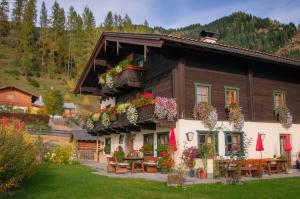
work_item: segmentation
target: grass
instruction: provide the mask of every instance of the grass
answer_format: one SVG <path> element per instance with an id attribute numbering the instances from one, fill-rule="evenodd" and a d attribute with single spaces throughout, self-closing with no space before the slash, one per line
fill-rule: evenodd
<path id="1" fill-rule="evenodd" d="M 110 178 L 93 174 L 91 169 L 80 165 L 60 165 L 42 164 L 37 170 L 36 174 L 26 181 L 16 190 L 14 195 L 9 199 L 61 199 L 65 198 L 72 199 L 102 199 L 106 198 L 111 199 L 167 199 L 188 198 L 192 199 L 201 198 L 251 198 L 299 198 L 300 192 L 299 186 L 300 182 L 300 178 L 294 178 L 270 180 L 245 182 L 243 185 L 224 185 L 220 184 L 200 185 L 191 186 L 182 188 L 168 187 L 164 183 L 151 181 L 132 179 L 128 179 Z"/>

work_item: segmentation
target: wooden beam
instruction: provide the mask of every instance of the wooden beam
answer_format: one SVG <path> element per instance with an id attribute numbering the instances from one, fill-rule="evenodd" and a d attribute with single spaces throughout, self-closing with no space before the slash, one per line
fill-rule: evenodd
<path id="1" fill-rule="evenodd" d="M 163 40 L 154 40 L 146 39 L 134 38 L 130 38 L 110 36 L 106 36 L 106 40 L 109 41 L 124 43 L 131 44 L 140 45 L 144 45 L 156 47 L 162 47 L 162 46 L 164 42 Z"/>
<path id="2" fill-rule="evenodd" d="M 156 124 L 151 122 L 146 122 L 144 123 L 138 123 L 137 125 L 141 127 L 142 129 L 155 130 L 156 130 Z"/>
<path id="3" fill-rule="evenodd" d="M 94 58 L 93 62 L 93 66 L 95 72 L 95 70 L 96 62 Z"/>
<path id="4" fill-rule="evenodd" d="M 117 55 L 119 55 L 119 51 L 120 45 L 118 41 L 117 42 Z"/>
<path id="5" fill-rule="evenodd" d="M 107 40 L 105 38 L 104 45 L 104 51 L 106 54 L 107 48 Z"/>
<path id="6" fill-rule="evenodd" d="M 95 59 L 95 65 L 98 66 L 107 66 L 107 61 L 103 59 Z"/>

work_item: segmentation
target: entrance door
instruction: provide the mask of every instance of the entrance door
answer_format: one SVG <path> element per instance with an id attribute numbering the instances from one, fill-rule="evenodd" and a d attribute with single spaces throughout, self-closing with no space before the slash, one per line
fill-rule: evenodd
<path id="1" fill-rule="evenodd" d="M 290 135 L 288 134 L 280 134 L 280 153 L 281 157 L 287 158 L 288 164 L 290 167 L 291 163 L 291 152 L 289 151 L 285 151 L 284 149 L 284 145 L 285 141 L 287 138 L 288 136 L 290 139 Z"/>
<path id="2" fill-rule="evenodd" d="M 125 134 L 127 135 L 126 138 L 126 148 L 127 152 L 126 150 L 127 153 L 131 151 L 133 151 L 134 145 L 133 147 L 134 142 L 134 138 L 132 134 Z"/>

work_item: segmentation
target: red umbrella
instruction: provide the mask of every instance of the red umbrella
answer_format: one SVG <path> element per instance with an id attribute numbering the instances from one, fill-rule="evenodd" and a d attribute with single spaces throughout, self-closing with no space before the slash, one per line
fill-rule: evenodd
<path id="1" fill-rule="evenodd" d="M 292 149 L 292 147 L 290 141 L 290 137 L 291 136 L 287 135 L 284 142 L 284 150 L 287 151 L 291 151 Z"/>
<path id="2" fill-rule="evenodd" d="M 263 151 L 264 149 L 263 143 L 262 140 L 261 135 L 259 132 L 258 134 L 256 146 L 256 151 Z"/>
<path id="3" fill-rule="evenodd" d="M 176 142 L 175 134 L 174 129 L 175 128 L 172 128 L 171 133 L 169 140 L 169 144 L 168 145 L 169 149 L 173 152 L 177 151 Z"/>

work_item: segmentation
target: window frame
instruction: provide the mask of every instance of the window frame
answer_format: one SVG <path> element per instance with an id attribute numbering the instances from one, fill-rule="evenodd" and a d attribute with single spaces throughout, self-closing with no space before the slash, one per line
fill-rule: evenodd
<path id="1" fill-rule="evenodd" d="M 147 143 L 145 142 L 146 140 L 147 135 L 148 136 L 152 136 L 152 141 L 153 149 L 151 154 L 146 154 L 144 151 L 143 154 L 145 156 L 154 156 L 154 133 L 146 133 L 148 134 L 143 134 L 143 146 Z"/>
<path id="2" fill-rule="evenodd" d="M 236 90 L 237 93 L 236 94 L 237 102 L 240 103 L 240 89 L 239 87 L 225 86 L 224 85 L 225 99 L 225 107 L 227 107 L 231 104 L 227 104 L 227 91 L 230 90 Z"/>
<path id="3" fill-rule="evenodd" d="M 199 146 L 200 142 L 200 137 L 201 135 L 205 135 L 207 136 L 209 132 L 214 132 L 216 137 L 216 141 L 215 146 L 216 153 L 218 156 L 219 152 L 219 140 L 218 136 L 219 138 L 218 134 L 219 136 L 219 131 L 212 131 L 200 130 L 196 130 L 197 134 L 197 147 L 199 150 L 200 144 Z"/>
<path id="4" fill-rule="evenodd" d="M 198 86 L 207 87 L 208 87 L 208 101 L 207 103 L 211 104 L 211 94 L 212 86 L 211 84 L 203 83 L 194 83 L 194 88 L 195 86 L 194 90 L 195 100 L 195 104 L 199 103 L 198 102 L 198 98 L 197 89 Z"/>
<path id="5" fill-rule="evenodd" d="M 283 100 L 284 107 L 286 107 L 286 91 L 285 90 L 273 89 L 273 99 L 274 109 L 275 111 L 277 107 L 276 106 L 275 97 L 275 93 L 280 93 L 278 92 L 283 93 L 283 98 L 284 102 Z"/>
<path id="6" fill-rule="evenodd" d="M 156 146 L 157 144 L 157 150 L 158 148 L 160 145 L 159 146 L 160 140 L 160 136 L 165 135 L 169 138 L 170 134 L 169 132 L 161 132 L 157 133 L 157 141 Z M 157 152 L 157 157 L 160 157 L 160 155 L 158 151 Z M 168 139 L 168 143 L 169 145 L 169 141 Z"/>
<path id="7" fill-rule="evenodd" d="M 233 152 L 229 152 L 228 149 L 228 140 L 227 136 L 230 135 L 236 134 L 240 135 L 240 149 L 242 152 L 243 154 L 244 150 L 243 146 L 244 138 L 244 132 L 240 131 L 224 131 L 225 143 L 225 156 L 228 156 L 235 155 L 231 153 Z"/>

